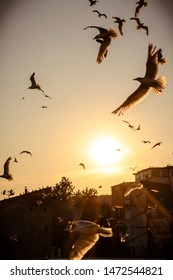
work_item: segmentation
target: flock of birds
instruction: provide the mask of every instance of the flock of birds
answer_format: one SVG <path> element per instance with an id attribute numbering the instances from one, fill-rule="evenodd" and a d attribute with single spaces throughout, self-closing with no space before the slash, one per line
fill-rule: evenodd
<path id="1" fill-rule="evenodd" d="M 161 47 L 158 49 L 150 43 L 148 47 L 148 55 L 146 65 L 146 71 L 144 77 L 138 77 L 134 79 L 140 83 L 139 87 L 117 108 L 111 113 L 114 114 L 123 115 L 126 110 L 132 107 L 145 98 L 149 93 L 152 88 L 155 95 L 161 94 L 166 85 L 166 80 L 165 76 L 158 77 L 159 65 L 165 64 L 166 60 L 163 56 Z M 107 237 L 112 236 L 112 228 L 104 228 L 90 221 L 79 220 L 74 222 L 70 226 L 70 231 L 80 232 L 80 237 L 76 241 L 72 247 L 69 258 L 72 259 L 82 259 L 85 254 L 91 249 L 98 240 L 100 235 Z M 91 25 L 84 28 L 84 30 L 91 28 L 96 28 L 99 32 L 93 39 L 100 45 L 97 57 L 97 63 L 99 64 L 106 58 L 108 54 L 108 50 L 113 40 L 115 40 L 118 36 L 116 29 L 112 27 L 108 29 L 97 26 Z M 136 2 L 137 5 L 135 11 L 134 16 L 129 19 L 136 22 L 136 29 L 139 30 L 144 29 L 147 36 L 149 33 L 148 25 L 147 27 L 143 22 L 142 24 L 139 18 L 140 11 L 143 7 L 147 7 L 147 2 L 144 0 L 140 0 Z M 31 84 L 28 89 L 35 90 L 39 90 L 46 98 L 53 99 L 46 94 L 40 85 L 36 82 L 35 77 L 35 72 L 30 77 Z M 13 177 L 9 170 L 9 166 L 12 159 L 10 156 L 6 161 L 4 165 L 4 169 L 3 173 L 0 177 L 11 181 Z M 116 21 L 113 22 L 118 24 L 119 33 L 123 36 L 124 35 L 123 24 L 127 21 L 116 16 L 111 17 Z M 105 13 L 101 13 L 96 9 L 92 11 L 100 17 L 108 18 Z M 127 121 L 124 121 L 133 131 L 141 129 L 140 125 L 136 128 Z M 97 5 L 98 0 L 89 0 L 90 6 Z M 127 196 L 133 189 L 137 188 L 139 189 L 143 187 L 142 185 L 129 189 L 126 194 Z M 157 142 L 150 148 L 153 149 L 162 144 L 162 142 Z M 32 156 L 31 152 L 24 150 L 20 154 L 26 153 Z M 142 140 L 143 144 L 152 143 L 147 140 Z M 85 169 L 85 165 L 82 163 L 78 164 Z M 15 157 L 14 162 L 19 162 Z M 133 172 L 137 167 L 132 168 Z M 42 106 L 42 108 L 47 108 L 47 106 Z"/>

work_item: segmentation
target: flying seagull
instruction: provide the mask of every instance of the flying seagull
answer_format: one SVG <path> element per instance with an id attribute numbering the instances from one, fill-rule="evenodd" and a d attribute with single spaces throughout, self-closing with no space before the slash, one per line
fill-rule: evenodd
<path id="1" fill-rule="evenodd" d="M 97 57 L 97 61 L 99 65 L 102 62 L 103 58 L 107 56 L 108 50 L 109 47 L 112 41 L 113 40 L 117 37 L 117 33 L 115 29 L 113 28 L 106 29 L 101 27 L 95 26 L 87 26 L 87 27 L 83 29 L 86 30 L 88 28 L 94 28 L 98 29 L 100 33 L 93 38 L 94 39 L 101 44 L 100 47 L 99 52 Z"/>
<path id="2" fill-rule="evenodd" d="M 99 239 L 100 235 L 104 237 L 111 237 L 112 235 L 112 229 L 110 228 L 105 228 L 101 227 L 97 224 L 90 221 L 83 220 L 79 220 L 72 223 L 70 232 L 71 231 L 80 233 L 80 236 L 77 240 L 73 245 L 69 255 L 69 259 L 74 260 L 78 260 L 82 259 L 85 254 L 94 246 Z"/>
<path id="3" fill-rule="evenodd" d="M 125 19 L 122 19 L 118 17 L 112 16 L 113 19 L 117 19 L 113 22 L 115 23 L 119 23 L 118 24 L 119 31 L 122 36 L 124 35 L 123 30 L 123 23 L 126 22 Z"/>
<path id="4" fill-rule="evenodd" d="M 144 23 L 141 23 L 139 18 L 135 17 L 131 17 L 133 18 L 130 18 L 130 20 L 135 20 L 137 24 L 136 29 L 139 30 L 144 29 L 146 31 L 146 35 L 150 34 L 149 33 L 149 31 L 148 26 L 144 25 Z"/>
<path id="5" fill-rule="evenodd" d="M 142 140 L 144 141 L 140 141 L 145 144 L 150 143 L 151 143 L 151 142 L 147 140 Z"/>
<path id="6" fill-rule="evenodd" d="M 158 142 L 152 146 L 151 149 L 155 148 L 156 146 L 160 146 L 162 143 L 163 142 Z"/>
<path id="7" fill-rule="evenodd" d="M 23 154 L 24 153 L 28 154 L 32 156 L 32 153 L 30 151 L 24 150 L 18 154 Z"/>
<path id="8" fill-rule="evenodd" d="M 135 79 L 141 83 L 137 90 L 130 95 L 124 102 L 124 103 L 112 112 L 114 114 L 123 115 L 124 112 L 128 109 L 132 107 L 146 97 L 149 93 L 151 88 L 152 88 L 155 95 L 157 95 L 161 94 L 166 85 L 166 80 L 165 76 L 160 76 L 159 78 L 155 78 L 157 77 L 159 64 L 160 62 L 158 58 L 158 54 L 159 50 L 156 50 L 156 45 L 154 48 L 152 44 L 149 44 L 148 49 L 148 57 L 146 65 L 146 72 L 144 77 L 139 77 Z"/>
<path id="9" fill-rule="evenodd" d="M 97 0 L 89 0 L 90 4 L 90 6 L 97 5 L 95 4 L 100 1 Z"/>
<path id="10" fill-rule="evenodd" d="M 27 89 L 36 89 L 41 90 L 44 94 L 44 92 L 41 88 L 39 84 L 37 84 L 34 77 L 35 75 L 35 73 L 33 73 L 30 78 L 31 84 L 31 86 Z"/>
<path id="11" fill-rule="evenodd" d="M 83 168 L 84 169 L 85 169 L 85 165 L 83 163 L 79 163 L 79 166 L 80 164 Z"/>
<path id="12" fill-rule="evenodd" d="M 98 15 L 98 17 L 102 17 L 102 16 L 106 18 L 107 18 L 107 15 L 105 13 L 101 13 L 97 10 L 93 10 L 94 13 L 95 11 Z"/>
<path id="13" fill-rule="evenodd" d="M 129 195 L 129 194 L 135 190 L 137 190 L 138 188 L 138 190 L 143 188 L 143 185 L 141 183 L 137 183 L 135 182 L 131 184 L 130 184 L 128 188 L 127 188 L 125 193 L 124 194 L 125 197 Z"/>
<path id="14" fill-rule="evenodd" d="M 11 174 L 9 172 L 9 168 L 10 160 L 13 158 L 9 157 L 6 161 L 4 165 L 4 173 L 1 175 L 0 176 L 1 177 L 6 179 L 10 181 L 11 180 L 13 180 L 13 178 Z"/>
<path id="15" fill-rule="evenodd" d="M 140 0 L 137 2 L 135 3 L 138 4 L 135 10 L 135 17 L 137 17 L 138 16 L 140 11 L 142 7 L 146 7 L 148 3 L 144 0 Z"/>

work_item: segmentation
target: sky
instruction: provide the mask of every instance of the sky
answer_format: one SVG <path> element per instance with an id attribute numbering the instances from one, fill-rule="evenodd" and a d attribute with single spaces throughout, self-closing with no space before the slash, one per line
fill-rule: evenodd
<path id="1" fill-rule="evenodd" d="M 88 0 L 15 0 L 11 1 L 5 0 L 0 2 L 0 35 L 1 39 L 0 50 L 0 94 L 1 98 L 0 107 L 0 127 L 1 131 L 0 144 L 0 173 L 3 174 L 3 166 L 7 158 L 11 155 L 10 172 L 13 176 L 12 182 L 0 177 L 0 191 L 14 189 L 16 195 L 24 192 L 24 186 L 30 191 L 47 186 L 54 186 L 64 176 L 70 179 L 76 188 L 81 190 L 87 187 L 97 189 L 99 194 L 111 194 L 111 186 L 127 181 L 134 181 L 134 176 L 131 167 L 137 166 L 135 172 L 150 167 L 160 167 L 173 164 L 173 135 L 172 124 L 173 112 L 172 77 L 173 53 L 172 18 L 173 6 L 171 0 L 148 0 L 148 5 L 140 10 L 139 18 L 150 28 L 148 37 L 144 30 L 137 31 L 135 22 L 129 19 L 134 16 L 137 1 L 131 0 L 100 0 L 96 5 L 91 7 Z M 161 95 L 156 96 L 151 92 L 147 98 L 127 111 L 121 116 L 111 114 L 140 84 L 132 79 L 145 76 L 147 54 L 149 42 L 162 49 L 167 63 L 159 67 L 159 76 L 164 75 L 167 80 L 167 84 Z M 99 26 L 105 28 L 115 27 L 118 37 L 113 41 L 109 49 L 107 57 L 98 65 L 96 61 L 99 45 L 93 38 L 99 33 L 96 28 L 83 29 L 89 25 Z M 28 89 L 30 85 L 30 76 L 34 71 L 36 81 L 52 99 L 46 98 L 40 91 Z M 120 35 L 117 24 L 113 21 L 112 16 L 117 16 L 126 20 L 124 27 L 124 36 Z M 95 8 L 107 15 L 107 19 L 92 12 Z M 141 129 L 133 131 L 123 120 L 127 121 L 136 128 L 140 125 Z M 32 157 L 27 154 L 18 154 L 25 149 L 32 153 Z M 152 150 L 151 147 L 157 142 L 163 143 Z M 152 144 L 142 144 L 142 140 L 149 140 Z M 85 170 L 80 164 L 85 163 Z M 13 162 L 16 156 L 18 163 Z M 4 198 L 1 194 L 0 199 Z"/>

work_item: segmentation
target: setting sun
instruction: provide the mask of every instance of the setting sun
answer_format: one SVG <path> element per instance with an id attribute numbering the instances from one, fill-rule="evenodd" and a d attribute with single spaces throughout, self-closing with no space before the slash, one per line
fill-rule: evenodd
<path id="1" fill-rule="evenodd" d="M 101 165 L 106 166 L 111 165 L 119 160 L 125 154 L 125 150 L 122 146 L 122 145 L 118 143 L 119 142 L 114 139 L 109 137 L 106 137 L 98 139 L 92 144 L 91 149 L 91 155 L 94 160 Z"/>

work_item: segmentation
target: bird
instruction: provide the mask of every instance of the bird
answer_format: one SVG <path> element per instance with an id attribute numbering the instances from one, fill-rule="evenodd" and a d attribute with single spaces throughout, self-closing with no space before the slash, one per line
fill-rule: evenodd
<path id="1" fill-rule="evenodd" d="M 95 11 L 98 15 L 98 17 L 102 17 L 103 15 L 107 20 L 107 15 L 105 13 L 101 13 L 97 10 L 93 10 L 94 13 Z"/>
<path id="2" fill-rule="evenodd" d="M 113 114 L 117 114 L 118 112 L 119 117 L 121 114 L 122 116 L 125 111 L 141 101 L 150 93 L 150 89 L 152 88 L 155 95 L 157 95 L 161 94 L 163 89 L 165 88 L 166 84 L 167 81 L 165 76 L 161 76 L 158 78 L 156 78 L 158 73 L 159 64 L 158 55 L 159 50 L 156 50 L 156 46 L 154 47 L 153 48 L 153 44 L 149 44 L 148 49 L 148 56 L 146 66 L 146 71 L 145 76 L 141 78 L 142 77 L 135 78 L 134 80 L 138 81 L 141 83 L 139 87 L 123 102 L 121 106 L 120 106 L 111 113 Z"/>
<path id="3" fill-rule="evenodd" d="M 150 143 L 151 143 L 151 142 L 147 140 L 142 140 L 144 141 L 140 141 L 145 144 Z"/>
<path id="4" fill-rule="evenodd" d="M 15 156 L 14 161 L 16 163 L 18 163 L 18 161 Z"/>
<path id="5" fill-rule="evenodd" d="M 24 150 L 18 154 L 20 154 L 27 153 L 25 154 L 30 154 L 32 157 L 32 153 L 30 151 Z"/>
<path id="6" fill-rule="evenodd" d="M 45 97 L 51 99 L 52 101 L 52 99 L 49 95 L 45 94 L 44 95 Z"/>
<path id="7" fill-rule="evenodd" d="M 159 63 L 163 64 L 166 63 L 166 59 L 164 58 L 162 53 L 162 49 L 160 48 L 158 51 L 158 59 Z"/>
<path id="8" fill-rule="evenodd" d="M 136 167 L 129 167 L 130 170 L 131 168 L 134 172 L 135 170 L 138 166 L 134 166 Z"/>
<path id="9" fill-rule="evenodd" d="M 83 163 L 79 163 L 79 165 L 81 165 L 85 171 L 85 165 Z"/>
<path id="10" fill-rule="evenodd" d="M 139 130 L 141 130 L 141 126 L 139 124 L 137 128 L 134 128 L 134 131 Z"/>
<path id="11" fill-rule="evenodd" d="M 47 106 L 43 106 L 45 105 L 41 106 L 43 109 L 47 108 Z"/>
<path id="12" fill-rule="evenodd" d="M 151 149 L 155 148 L 156 146 L 160 146 L 163 142 L 158 142 L 152 146 Z"/>
<path id="13" fill-rule="evenodd" d="M 135 17 L 131 17 L 133 18 L 130 18 L 130 20 L 135 20 L 137 24 L 136 29 L 139 30 L 144 29 L 146 32 L 147 37 L 149 33 L 149 31 L 148 26 L 144 25 L 144 23 L 141 23 L 139 18 Z"/>
<path id="14" fill-rule="evenodd" d="M 133 129 L 134 131 L 134 126 L 132 125 L 127 121 L 123 120 L 123 122 L 127 123 L 129 128 Z"/>
<path id="15" fill-rule="evenodd" d="M 137 2 L 135 3 L 138 4 L 135 10 L 135 17 L 137 17 L 138 16 L 140 11 L 142 7 L 145 7 L 149 4 L 144 0 L 140 0 Z"/>
<path id="16" fill-rule="evenodd" d="M 37 89 L 43 92 L 44 94 L 44 92 L 39 84 L 36 83 L 35 79 L 34 75 L 35 77 L 35 73 L 34 73 L 30 76 L 31 86 L 27 89 Z"/>
<path id="17" fill-rule="evenodd" d="M 13 176 L 9 173 L 9 165 L 12 158 L 10 156 L 6 161 L 4 165 L 4 171 L 2 175 L 0 175 L 1 178 L 4 178 L 10 181 L 13 180 Z"/>
<path id="18" fill-rule="evenodd" d="M 74 221 L 71 225 L 70 231 L 72 232 L 76 232 L 80 233 L 80 236 L 73 245 L 70 252 L 69 257 L 69 259 L 74 260 L 78 260 L 82 259 L 85 254 L 94 246 L 99 239 L 100 235 L 104 237 L 111 237 L 112 235 L 112 229 L 110 228 L 105 228 L 101 227 L 97 224 L 90 221 L 82 220 L 76 220 L 78 221 Z"/>
<path id="19" fill-rule="evenodd" d="M 122 19 L 118 17 L 112 16 L 113 19 L 115 19 L 117 20 L 113 22 L 115 23 L 119 23 L 118 24 L 119 31 L 122 36 L 124 35 L 123 30 L 123 23 L 127 21 L 124 19 Z"/>
<path id="20" fill-rule="evenodd" d="M 95 4 L 100 1 L 97 0 L 89 0 L 90 4 L 90 6 L 97 5 Z"/>
<path id="21" fill-rule="evenodd" d="M 101 44 L 100 47 L 97 58 L 97 63 L 100 64 L 102 62 L 103 58 L 107 56 L 108 50 L 109 47 L 112 41 L 113 40 L 117 37 L 117 33 L 115 29 L 111 27 L 112 28 L 106 29 L 101 27 L 95 26 L 88 26 L 83 29 L 86 30 L 88 28 L 94 28 L 98 29 L 100 33 L 93 38 L 94 39 Z"/>
<path id="22" fill-rule="evenodd" d="M 143 184 L 134 182 L 135 183 L 131 183 L 128 188 L 127 188 L 125 193 L 124 194 L 125 197 L 129 195 L 129 194 L 135 190 L 139 190 L 143 188 Z"/>

